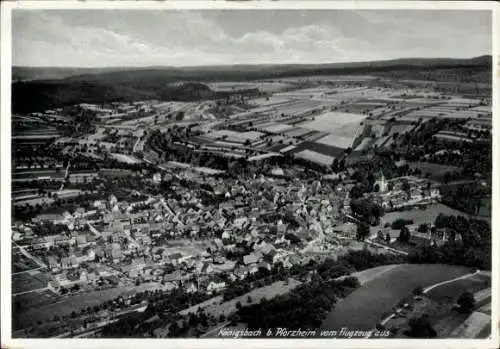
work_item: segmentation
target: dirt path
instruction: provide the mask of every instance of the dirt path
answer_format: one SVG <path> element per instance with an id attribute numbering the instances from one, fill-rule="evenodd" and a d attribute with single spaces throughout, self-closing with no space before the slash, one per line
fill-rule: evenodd
<path id="1" fill-rule="evenodd" d="M 464 275 L 460 277 L 455 278 L 450 280 L 441 282 L 427 287 L 423 290 L 424 295 L 425 294 L 429 292 L 429 291 L 437 287 L 450 283 L 463 279 L 465 279 L 471 277 L 471 276 L 479 274 L 481 272 L 478 270 L 476 270 L 476 272 L 469 274 Z"/>

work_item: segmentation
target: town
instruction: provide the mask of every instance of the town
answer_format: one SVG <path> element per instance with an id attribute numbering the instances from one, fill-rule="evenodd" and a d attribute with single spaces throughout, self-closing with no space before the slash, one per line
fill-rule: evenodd
<path id="1" fill-rule="evenodd" d="M 230 331 L 254 328 L 252 322 L 261 320 L 277 327 L 290 326 L 254 315 L 258 305 L 313 286 L 320 276 L 336 294 L 363 287 L 363 277 L 344 279 L 371 267 L 384 268 L 401 263 L 437 263 L 438 275 L 431 275 L 428 282 L 438 283 L 465 274 L 468 267 L 479 271 L 452 292 L 476 291 L 476 335 L 485 332 L 492 320 L 486 309 L 489 305 L 491 238 L 491 183 L 492 101 L 486 90 L 470 83 L 465 92 L 377 76 L 347 75 L 201 84 L 190 82 L 176 84 L 176 89 L 216 91 L 213 98 L 200 101 L 143 101 L 78 104 L 12 116 L 12 294 L 14 335 L 21 337 L 163 337 L 215 336 L 222 327 Z M 393 336 L 401 336 L 406 323 L 401 321 L 400 311 L 412 314 L 405 305 L 383 323 Z M 425 287 L 425 269 L 410 272 L 416 275 L 408 285 Z M 381 324 L 382 312 L 369 319 L 367 331 Z M 457 328 L 440 327 L 440 336 L 456 335 Z M 435 317 L 449 323 L 448 309 Z M 431 303 L 450 299 L 430 296 Z M 443 263 L 463 265 L 452 270 Z M 316 321 L 296 327 L 305 329 Z"/>

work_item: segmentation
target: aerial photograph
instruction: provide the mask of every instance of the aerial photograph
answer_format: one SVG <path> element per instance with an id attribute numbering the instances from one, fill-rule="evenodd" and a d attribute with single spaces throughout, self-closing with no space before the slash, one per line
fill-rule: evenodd
<path id="1" fill-rule="evenodd" d="M 11 232 L 1 231 L 11 245 L 11 338 L 190 338 L 489 339 L 492 335 L 492 10 L 214 9 L 57 10 L 13 9 L 12 16 L 11 147 Z"/>

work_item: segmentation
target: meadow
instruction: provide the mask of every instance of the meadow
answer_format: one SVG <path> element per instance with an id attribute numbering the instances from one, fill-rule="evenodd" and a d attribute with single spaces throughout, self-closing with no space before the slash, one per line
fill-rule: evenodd
<path id="1" fill-rule="evenodd" d="M 381 319 L 384 313 L 388 312 L 403 298 L 409 295 L 416 287 L 420 286 L 425 287 L 443 281 L 467 274 L 470 272 L 468 268 L 459 266 L 441 265 L 409 265 L 405 264 L 391 269 L 372 280 L 353 292 L 348 296 L 337 304 L 334 310 L 329 314 L 322 324 L 322 328 L 327 329 L 339 329 L 343 327 L 354 328 L 360 330 L 372 330 Z"/>
<path id="2" fill-rule="evenodd" d="M 488 283 L 491 282 L 491 278 L 484 276 L 479 276 L 475 275 L 470 277 L 437 287 L 429 291 L 426 295 L 430 298 L 437 301 L 444 301 L 448 300 L 452 301 L 456 301 L 461 294 L 466 291 L 474 293 L 488 287 Z"/>

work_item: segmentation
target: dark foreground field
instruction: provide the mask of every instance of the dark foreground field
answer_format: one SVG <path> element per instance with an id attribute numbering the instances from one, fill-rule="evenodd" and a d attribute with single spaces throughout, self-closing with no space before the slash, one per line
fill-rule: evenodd
<path id="1" fill-rule="evenodd" d="M 390 312 L 393 307 L 403 298 L 409 295 L 418 286 L 426 287 L 440 282 L 448 280 L 470 273 L 470 269 L 460 266 L 438 265 L 433 265 L 400 265 L 382 274 L 378 277 L 368 282 L 363 286 L 352 293 L 346 298 L 338 303 L 335 308 L 327 317 L 322 324 L 322 328 L 327 329 L 339 329 L 346 327 L 356 330 L 372 330 L 381 319 L 385 313 Z"/>

